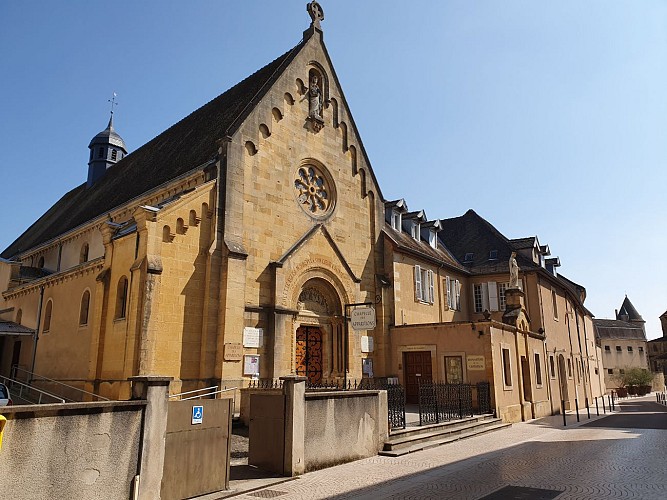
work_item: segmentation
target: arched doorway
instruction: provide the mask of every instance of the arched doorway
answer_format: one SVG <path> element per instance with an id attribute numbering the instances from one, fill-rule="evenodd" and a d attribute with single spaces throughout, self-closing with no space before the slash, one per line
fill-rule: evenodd
<path id="1" fill-rule="evenodd" d="M 313 384 L 319 384 L 325 379 L 333 379 L 343 376 L 343 324 L 341 312 L 341 302 L 336 291 L 329 282 L 321 278 L 313 278 L 305 282 L 298 297 L 297 306 L 298 313 L 295 326 L 294 347 L 294 372 L 299 375 L 308 377 L 309 382 Z"/>

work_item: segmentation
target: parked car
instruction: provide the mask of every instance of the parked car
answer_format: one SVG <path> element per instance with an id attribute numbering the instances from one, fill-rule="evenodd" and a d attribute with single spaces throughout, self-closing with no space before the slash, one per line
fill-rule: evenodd
<path id="1" fill-rule="evenodd" d="M 5 384 L 1 383 L 0 384 L 0 407 L 11 405 L 13 404 L 10 395 L 9 390 Z"/>

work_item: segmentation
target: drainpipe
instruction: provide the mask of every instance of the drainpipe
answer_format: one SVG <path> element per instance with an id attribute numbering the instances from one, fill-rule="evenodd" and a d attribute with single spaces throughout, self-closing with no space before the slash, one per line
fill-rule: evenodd
<path id="1" fill-rule="evenodd" d="M 40 296 L 38 305 L 36 326 L 34 335 L 33 340 L 33 349 L 31 366 L 30 373 L 31 380 L 35 369 L 37 346 L 39 336 L 39 332 L 41 325 L 41 314 L 43 303 L 44 292 L 44 288 L 42 285 L 40 288 Z"/>

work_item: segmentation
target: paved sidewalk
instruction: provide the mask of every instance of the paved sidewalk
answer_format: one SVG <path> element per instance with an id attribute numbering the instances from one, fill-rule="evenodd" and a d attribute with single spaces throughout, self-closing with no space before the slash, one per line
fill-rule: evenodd
<path id="1" fill-rule="evenodd" d="M 569 413 L 567 427 L 562 426 L 562 415 L 514 425 L 508 429 L 399 457 L 374 457 L 306 474 L 295 480 L 236 496 L 240 500 L 255 500 L 259 498 L 302 499 L 480 499 L 497 492 L 492 498 L 537 498 L 580 499 L 622 498 L 667 499 L 667 431 L 659 425 L 667 420 L 667 407 L 657 404 L 653 396 L 621 402 L 621 411 L 606 416 L 586 418 L 586 411 L 580 412 L 581 423 L 577 423 L 574 415 Z M 507 490 L 497 491 L 510 485 L 551 491 L 534 490 L 521 496 Z"/>

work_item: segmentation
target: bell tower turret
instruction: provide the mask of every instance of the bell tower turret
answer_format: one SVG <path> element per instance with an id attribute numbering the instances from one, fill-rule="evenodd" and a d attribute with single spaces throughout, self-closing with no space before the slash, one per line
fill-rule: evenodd
<path id="1" fill-rule="evenodd" d="M 105 174 L 106 170 L 126 156 L 127 152 L 125 144 L 123 140 L 115 131 L 113 125 L 113 108 L 107 128 L 95 136 L 91 141 L 89 145 L 90 152 L 87 182 L 87 187 L 90 187 Z M 115 103 L 115 94 L 112 103 L 112 107 Z"/>

